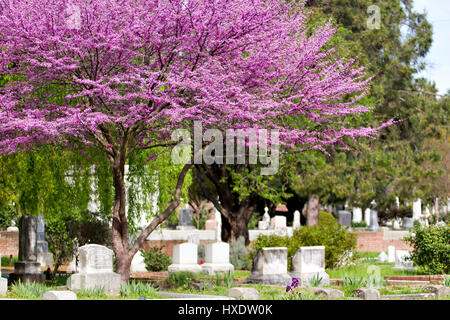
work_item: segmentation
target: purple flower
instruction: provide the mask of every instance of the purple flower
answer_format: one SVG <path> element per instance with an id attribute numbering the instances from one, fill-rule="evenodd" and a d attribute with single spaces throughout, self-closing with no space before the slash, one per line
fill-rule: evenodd
<path id="1" fill-rule="evenodd" d="M 298 287 L 299 283 L 299 280 L 296 278 L 292 278 L 292 284 L 290 284 L 294 287 Z"/>
<path id="2" fill-rule="evenodd" d="M 288 292 L 293 288 L 289 285 L 287 285 L 286 288 L 286 292 Z"/>

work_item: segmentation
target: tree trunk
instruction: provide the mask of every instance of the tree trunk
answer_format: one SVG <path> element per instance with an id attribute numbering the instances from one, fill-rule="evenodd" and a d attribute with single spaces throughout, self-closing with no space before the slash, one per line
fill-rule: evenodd
<path id="1" fill-rule="evenodd" d="M 246 213 L 230 215 L 231 221 L 222 215 L 222 241 L 226 242 L 231 244 L 232 241 L 237 240 L 241 236 L 243 236 L 245 240 L 245 244 L 248 245 L 250 244 L 248 227 L 249 217 L 247 220 L 246 216 L 248 213 L 247 211 Z M 250 216 L 251 218 L 251 213 Z"/>
<path id="2" fill-rule="evenodd" d="M 316 195 L 310 193 L 308 196 L 307 213 L 307 218 L 306 225 L 308 226 L 317 225 L 318 223 L 319 203 L 319 197 Z"/>
<path id="3" fill-rule="evenodd" d="M 125 158 L 119 154 L 116 158 L 112 160 L 111 165 L 112 169 L 115 194 L 113 210 L 112 235 L 112 244 L 116 259 L 116 272 L 120 274 L 123 281 L 128 281 L 130 276 L 131 259 L 129 252 L 129 241 L 128 224 L 126 214 L 126 200 L 125 175 Z"/>

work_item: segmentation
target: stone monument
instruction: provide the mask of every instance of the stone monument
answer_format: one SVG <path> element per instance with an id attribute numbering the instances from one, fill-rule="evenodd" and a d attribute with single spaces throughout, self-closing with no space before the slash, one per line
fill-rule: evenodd
<path id="1" fill-rule="evenodd" d="M 286 229 L 287 225 L 286 217 L 285 216 L 277 215 L 278 216 L 274 216 L 270 221 L 270 228 L 273 229 Z"/>
<path id="2" fill-rule="evenodd" d="M 362 220 L 362 209 L 357 207 L 358 208 L 353 208 L 353 213 L 352 222 L 356 223 L 360 223 Z"/>
<path id="3" fill-rule="evenodd" d="M 104 288 L 106 294 L 113 295 L 119 295 L 121 283 L 122 283 L 120 274 L 113 272 L 113 251 L 103 246 L 95 244 L 89 244 L 80 247 L 78 251 L 79 255 L 79 273 L 75 273 L 69 277 L 67 285 L 69 289 L 74 291 L 82 289 L 92 289 L 100 287 Z"/>
<path id="4" fill-rule="evenodd" d="M 338 220 L 340 224 L 346 227 L 350 226 L 351 224 L 351 213 L 348 211 L 343 210 L 339 210 L 338 213 Z"/>
<path id="5" fill-rule="evenodd" d="M 229 261 L 229 251 L 230 247 L 228 243 L 222 242 L 218 242 L 206 245 L 205 250 L 205 263 L 200 266 L 203 272 L 209 275 L 212 275 L 217 273 L 232 272 L 234 271 L 234 267 Z"/>
<path id="6" fill-rule="evenodd" d="M 254 258 L 253 263 L 252 273 L 246 280 L 247 283 L 258 283 L 270 285 L 286 285 L 291 283 L 291 278 L 287 272 L 287 247 L 266 247 L 259 250 Z"/>
<path id="7" fill-rule="evenodd" d="M 173 262 L 168 268 L 169 273 L 181 271 L 188 271 L 198 273 L 202 271 L 201 266 L 197 263 L 198 253 L 198 246 L 193 243 L 186 242 L 181 244 L 175 245 L 173 248 Z"/>
<path id="8" fill-rule="evenodd" d="M 330 277 L 325 271 L 325 246 L 311 246 L 309 247 L 300 247 L 292 258 L 292 271 L 290 272 L 290 276 L 298 279 L 301 286 L 308 286 L 312 278 L 316 277 L 321 279 L 319 286 L 328 285 L 330 281 Z"/>
<path id="9" fill-rule="evenodd" d="M 388 246 L 388 260 L 386 260 L 390 263 L 394 263 L 395 261 L 395 247 L 393 246 Z"/>
<path id="10" fill-rule="evenodd" d="M 412 218 L 405 217 L 403 220 L 402 228 L 405 229 L 410 229 L 414 228 L 414 219 Z"/>
<path id="11" fill-rule="evenodd" d="M 53 266 L 53 256 L 52 254 L 48 252 L 48 244 L 45 240 L 45 225 L 44 218 L 42 215 L 38 215 L 37 220 L 37 260 L 41 265 L 41 267 L 48 267 Z"/>
<path id="12" fill-rule="evenodd" d="M 367 226 L 369 226 L 371 222 L 371 210 L 372 209 L 369 208 L 365 209 L 364 214 L 364 221 L 366 222 Z"/>
<path id="13" fill-rule="evenodd" d="M 178 230 L 190 230 L 195 229 L 195 228 L 193 224 L 193 210 L 187 205 L 186 204 L 185 208 L 179 210 L 179 225 L 175 228 Z"/>
<path id="14" fill-rule="evenodd" d="M 370 224 L 367 228 L 368 231 L 378 231 L 379 227 L 378 220 L 378 212 L 375 210 L 371 210 L 370 213 L 371 221 L 370 219 Z"/>
<path id="15" fill-rule="evenodd" d="M 265 230 L 269 229 L 270 225 L 270 216 L 268 212 L 269 210 L 266 206 L 264 209 L 264 213 L 262 221 L 259 221 L 258 224 L 258 229 L 261 230 Z"/>
<path id="16" fill-rule="evenodd" d="M 19 225 L 19 259 L 14 265 L 14 273 L 10 274 L 9 278 L 10 284 L 20 280 L 22 282 L 45 282 L 45 275 L 40 272 L 41 265 L 37 260 L 37 220 L 35 216 L 24 215 L 20 218 Z"/>
<path id="17" fill-rule="evenodd" d="M 301 226 L 300 219 L 300 213 L 297 209 L 294 213 L 293 224 L 293 229 L 295 229 Z"/>

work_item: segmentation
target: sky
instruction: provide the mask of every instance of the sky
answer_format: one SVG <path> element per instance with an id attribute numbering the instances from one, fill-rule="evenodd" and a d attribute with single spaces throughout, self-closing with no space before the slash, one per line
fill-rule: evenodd
<path id="1" fill-rule="evenodd" d="M 422 13 L 423 12 L 427 12 L 427 20 L 433 25 L 433 44 L 425 60 L 428 68 L 419 75 L 435 82 L 440 94 L 445 94 L 450 88 L 450 0 L 414 0 L 414 5 L 415 11 Z"/>

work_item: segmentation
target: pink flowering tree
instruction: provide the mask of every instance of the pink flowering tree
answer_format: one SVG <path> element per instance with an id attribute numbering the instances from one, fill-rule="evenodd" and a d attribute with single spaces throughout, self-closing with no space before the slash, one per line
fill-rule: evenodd
<path id="1" fill-rule="evenodd" d="M 358 105 L 358 101 L 367 92 L 368 80 L 362 68 L 353 68 L 353 60 L 330 60 L 331 52 L 322 49 L 335 31 L 329 23 L 309 35 L 302 5 L 281 1 L 245 0 L 0 0 L 0 72 L 11 80 L 0 89 L 0 153 L 10 153 L 23 151 L 45 144 L 62 145 L 70 148 L 87 146 L 99 149 L 109 157 L 115 192 L 112 228 L 113 248 L 116 256 L 117 270 L 125 281 L 129 279 L 131 260 L 152 231 L 169 217 L 179 204 L 183 179 L 192 165 L 187 163 L 180 172 L 173 199 L 165 210 L 158 216 L 130 243 L 126 207 L 126 193 L 124 174 L 127 158 L 135 151 L 157 148 L 172 148 L 177 141 L 171 140 L 171 133 L 178 128 L 192 129 L 193 120 L 201 121 L 204 128 L 232 129 L 259 128 L 279 130 L 281 144 L 287 147 L 324 150 L 326 146 L 341 143 L 345 137 L 374 136 L 380 128 L 353 128 L 343 120 L 349 115 L 369 111 L 368 107 Z M 289 124 L 296 118 L 306 119 L 304 128 Z M 59 89 L 62 97 L 55 98 L 55 88 Z"/>

